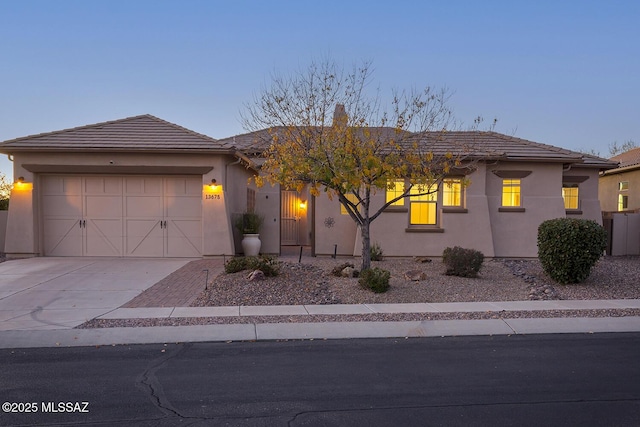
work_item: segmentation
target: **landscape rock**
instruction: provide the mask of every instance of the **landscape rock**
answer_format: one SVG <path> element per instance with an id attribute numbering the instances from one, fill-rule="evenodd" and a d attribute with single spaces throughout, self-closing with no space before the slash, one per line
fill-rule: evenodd
<path id="1" fill-rule="evenodd" d="M 342 271 L 347 267 L 355 268 L 354 267 L 356 266 L 352 263 L 346 262 L 348 263 L 343 263 L 334 267 L 332 270 L 332 275 L 339 277 L 343 276 L 342 275 Z"/>
<path id="2" fill-rule="evenodd" d="M 342 268 L 341 275 L 343 277 L 354 277 L 354 268 L 350 266 L 348 266 L 343 269 Z"/>
<path id="3" fill-rule="evenodd" d="M 406 280 L 415 281 L 421 281 L 426 279 L 426 275 L 424 272 L 417 270 L 409 270 L 404 273 L 404 277 Z"/>
<path id="4" fill-rule="evenodd" d="M 265 278 L 265 273 L 260 270 L 254 270 L 249 274 L 248 279 L 249 281 L 253 281 L 264 280 Z"/>

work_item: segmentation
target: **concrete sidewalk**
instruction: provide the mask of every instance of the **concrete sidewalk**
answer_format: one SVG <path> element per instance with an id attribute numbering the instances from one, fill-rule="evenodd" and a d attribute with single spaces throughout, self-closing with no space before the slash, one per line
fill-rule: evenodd
<path id="1" fill-rule="evenodd" d="M 97 319 L 163 318 L 250 316 L 292 316 L 366 314 L 383 313 L 387 314 L 406 313 L 486 312 L 498 313 L 505 311 L 582 310 L 605 309 L 640 309 L 640 300 L 628 299 L 618 300 L 563 300 L 541 301 L 518 301 L 446 303 L 408 303 L 386 304 L 343 304 L 309 305 L 255 306 L 195 307 L 162 307 L 140 308 L 118 308 L 108 313 L 98 316 Z"/>
<path id="2" fill-rule="evenodd" d="M 495 335 L 561 333 L 640 332 L 640 316 L 634 317 L 489 319 L 481 320 L 441 320 L 382 322 L 256 323 L 213 325 L 80 329 L 20 330 L 0 331 L 0 348 L 79 346 L 181 342 L 227 341 L 250 340 L 381 338 L 426 337 L 480 335 Z M 194 308 L 186 307 L 138 308 L 119 308 L 98 317 L 104 319 L 234 316 L 308 316 L 319 314 L 421 313 L 456 312 L 490 312 L 498 314 L 503 311 L 565 310 L 588 309 L 640 309 L 640 300 L 621 300 L 543 301 L 518 301 L 461 303 L 387 304 L 289 306 L 246 306 Z"/>

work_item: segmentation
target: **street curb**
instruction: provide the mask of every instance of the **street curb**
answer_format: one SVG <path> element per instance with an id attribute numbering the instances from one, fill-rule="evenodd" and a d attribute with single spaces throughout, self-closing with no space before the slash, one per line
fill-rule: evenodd
<path id="1" fill-rule="evenodd" d="M 296 339 L 338 339 L 423 337 L 513 335 L 560 333 L 607 333 L 640 332 L 640 316 L 635 317 L 573 318 L 543 318 L 509 319 L 406 321 L 398 322 L 337 322 L 315 323 L 239 324 L 182 326 L 45 330 L 13 330 L 0 332 L 0 348 L 5 349 L 49 347 L 68 347 L 189 342 L 264 341 Z"/>

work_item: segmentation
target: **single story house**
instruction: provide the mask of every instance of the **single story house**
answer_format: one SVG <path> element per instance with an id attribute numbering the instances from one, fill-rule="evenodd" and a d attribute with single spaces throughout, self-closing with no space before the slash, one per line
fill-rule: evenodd
<path id="1" fill-rule="evenodd" d="M 610 158 L 610 160 L 619 164 L 616 168 L 604 170 L 601 174 L 599 181 L 599 195 L 602 205 L 603 212 L 636 212 L 640 211 L 640 148 L 635 148 Z"/>
<path id="2" fill-rule="evenodd" d="M 264 145 L 256 145 L 257 132 L 217 140 L 149 115 L 129 118 L 14 139 L 0 143 L 0 152 L 7 154 L 14 164 L 14 185 L 9 208 L 5 250 L 8 257 L 67 256 L 160 257 L 205 257 L 238 254 L 240 237 L 233 225 L 235 215 L 252 209 L 265 217 L 261 235 L 263 253 L 280 253 L 282 245 L 306 245 L 317 255 L 359 255 L 361 245 L 358 229 L 336 199 L 330 201 L 324 194 L 312 198 L 307 188 L 300 192 L 283 190 L 268 184 L 258 189 L 249 179 L 259 172 L 259 157 Z M 454 171 L 433 196 L 407 199 L 388 208 L 371 226 L 372 240 L 381 246 L 386 256 L 440 256 L 444 248 L 456 245 L 481 250 L 487 257 L 536 257 L 537 226 L 546 219 L 570 216 L 602 222 L 597 182 L 599 173 L 617 166 L 612 161 L 493 132 L 447 132 L 442 144 L 463 140 L 474 143 L 479 160 L 470 169 Z M 383 189 L 375 195 L 374 206 L 382 206 L 389 195 Z"/>

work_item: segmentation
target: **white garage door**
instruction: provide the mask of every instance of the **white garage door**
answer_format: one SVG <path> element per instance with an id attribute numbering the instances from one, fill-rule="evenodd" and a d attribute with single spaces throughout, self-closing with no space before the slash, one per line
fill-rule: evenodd
<path id="1" fill-rule="evenodd" d="M 117 256 L 162 257 L 200 257 L 202 244 L 201 219 L 202 181 L 200 176 L 71 176 L 49 175 L 42 178 L 42 209 L 44 244 L 44 254 L 50 256 Z"/>

